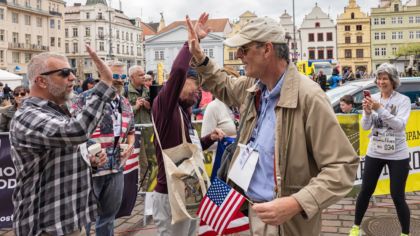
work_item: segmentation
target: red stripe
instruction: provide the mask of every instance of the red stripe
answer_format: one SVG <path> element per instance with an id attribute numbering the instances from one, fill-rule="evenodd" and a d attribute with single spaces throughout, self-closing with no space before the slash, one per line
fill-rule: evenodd
<path id="1" fill-rule="evenodd" d="M 138 166 L 138 162 L 136 162 L 125 166 L 124 170 L 130 170 L 137 167 Z"/>
<path id="2" fill-rule="evenodd" d="M 217 228 L 214 229 L 216 229 L 218 233 L 222 233 L 228 224 L 227 222 L 232 216 L 233 215 L 228 214 L 237 210 L 239 205 L 235 206 L 236 202 L 240 199 L 240 194 L 239 194 L 236 192 L 232 192 L 232 193 L 229 197 L 228 202 L 226 202 L 226 206 L 223 212 L 224 214 L 222 219 L 218 221 Z M 228 203 L 231 204 L 228 208 Z"/>

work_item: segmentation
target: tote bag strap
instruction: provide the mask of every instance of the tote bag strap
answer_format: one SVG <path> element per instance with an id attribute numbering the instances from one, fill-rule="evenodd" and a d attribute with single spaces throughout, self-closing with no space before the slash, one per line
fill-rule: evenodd
<path id="1" fill-rule="evenodd" d="M 179 109 L 181 121 L 182 137 L 183 143 L 185 143 L 187 142 L 185 134 L 185 130 L 183 117 L 182 112 L 180 106 Z M 151 115 L 153 127 L 156 135 L 157 140 L 161 150 L 163 151 L 163 150 L 160 139 L 159 134 L 156 127 L 154 120 L 153 113 Z"/>

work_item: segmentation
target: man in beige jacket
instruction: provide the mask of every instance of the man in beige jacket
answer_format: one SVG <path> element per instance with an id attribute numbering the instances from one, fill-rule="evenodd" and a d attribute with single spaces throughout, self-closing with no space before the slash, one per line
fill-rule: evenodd
<path id="1" fill-rule="evenodd" d="M 337 121 L 328 99 L 325 94 L 317 84 L 298 72 L 294 64 L 289 61 L 289 51 L 284 29 L 276 22 L 269 18 L 257 18 L 250 21 L 237 35 L 224 41 L 228 47 L 238 47 L 237 54 L 245 66 L 246 76 L 233 80 L 212 60 L 205 56 L 198 42 L 207 30 L 206 25 L 199 25 L 193 28 L 191 22 L 187 19 L 189 34 L 196 36 L 189 40 L 190 50 L 193 56 L 191 63 L 200 75 L 203 89 L 210 91 L 220 100 L 229 106 L 241 106 L 241 119 L 245 119 L 243 129 L 238 142 L 245 145 L 259 157 L 248 188 L 243 191 L 255 203 L 248 208 L 252 235 L 319 235 L 321 224 L 321 211 L 342 198 L 351 190 L 359 161 L 356 153 Z M 245 114 L 246 106 L 254 96 L 253 103 L 249 113 Z M 231 163 L 238 159 L 242 158 L 238 147 Z"/>

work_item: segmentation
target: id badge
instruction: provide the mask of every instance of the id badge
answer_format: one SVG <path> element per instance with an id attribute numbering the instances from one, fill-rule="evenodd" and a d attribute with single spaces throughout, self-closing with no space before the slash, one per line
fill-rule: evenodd
<path id="1" fill-rule="evenodd" d="M 113 125 L 114 137 L 119 137 L 121 134 L 121 115 L 120 113 L 116 113 L 119 115 L 117 115 L 117 119 L 113 120 Z"/>
<path id="2" fill-rule="evenodd" d="M 395 135 L 393 131 L 382 130 L 378 132 L 376 136 L 372 136 L 372 143 L 374 151 L 384 154 L 391 154 L 395 152 L 396 150 L 396 145 Z"/>
<path id="3" fill-rule="evenodd" d="M 192 130 L 190 129 L 189 131 L 191 142 L 197 146 L 200 150 L 202 150 L 201 143 L 200 139 L 196 130 L 192 129 Z"/>
<path id="4" fill-rule="evenodd" d="M 257 151 L 250 147 L 242 144 L 238 144 L 239 149 L 240 147 L 240 152 L 235 161 L 228 175 L 228 179 L 232 180 L 234 182 L 245 191 L 247 191 L 254 172 L 259 159 L 259 155 Z"/>

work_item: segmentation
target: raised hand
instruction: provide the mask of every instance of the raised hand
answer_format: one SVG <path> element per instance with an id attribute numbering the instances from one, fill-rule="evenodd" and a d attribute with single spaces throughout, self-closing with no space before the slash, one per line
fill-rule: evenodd
<path id="1" fill-rule="evenodd" d="M 205 57 L 204 53 L 203 53 L 199 43 L 199 39 L 197 34 L 188 15 L 187 14 L 186 19 L 188 31 L 188 38 L 189 48 L 190 52 L 197 61 L 199 62 L 203 61 Z M 204 21 L 206 17 L 202 17 L 203 15 L 203 13 L 201 17 L 200 15 L 201 20 Z M 199 28 L 201 27 L 196 26 Z"/>
<path id="2" fill-rule="evenodd" d="M 86 49 L 97 68 L 100 75 L 101 80 L 107 84 L 107 85 L 112 86 L 113 79 L 112 77 L 112 73 L 109 67 L 105 64 L 103 60 L 99 58 L 95 51 L 88 45 L 86 45 Z"/>
<path id="3" fill-rule="evenodd" d="M 209 14 L 207 13 L 202 13 L 199 18 L 195 23 L 194 27 L 194 31 L 195 31 L 197 35 L 200 40 L 206 37 L 211 30 L 206 24 L 209 17 Z"/>

